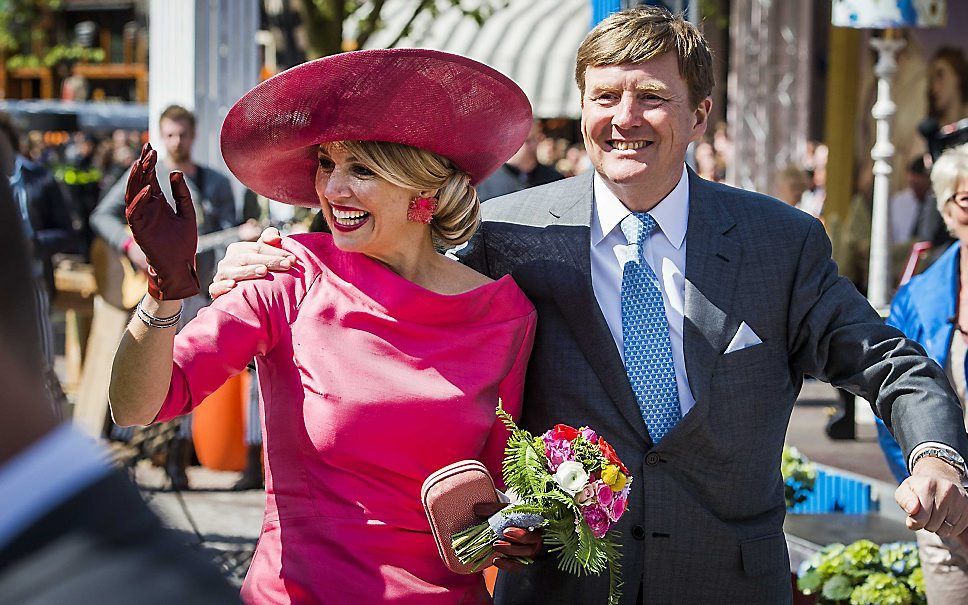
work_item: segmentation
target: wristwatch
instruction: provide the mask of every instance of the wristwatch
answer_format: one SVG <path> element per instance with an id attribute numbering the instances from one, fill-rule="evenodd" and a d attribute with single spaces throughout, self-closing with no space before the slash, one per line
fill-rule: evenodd
<path id="1" fill-rule="evenodd" d="M 913 459 L 911 465 L 912 470 L 918 461 L 925 457 L 935 457 L 945 462 L 958 470 L 964 480 L 968 475 L 968 468 L 963 457 L 957 451 L 948 448 L 932 447 L 927 447 L 918 452 Z"/>

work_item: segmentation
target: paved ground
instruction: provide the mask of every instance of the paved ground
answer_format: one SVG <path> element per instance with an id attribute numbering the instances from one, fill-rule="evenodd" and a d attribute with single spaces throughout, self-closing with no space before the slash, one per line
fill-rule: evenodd
<path id="1" fill-rule="evenodd" d="M 824 431 L 830 414 L 838 402 L 836 389 L 815 380 L 805 384 L 793 413 L 788 431 L 787 442 L 795 446 L 810 459 L 822 464 L 850 471 L 857 474 L 887 482 L 894 483 L 893 479 L 876 440 L 876 430 L 873 424 L 857 423 L 857 439 L 852 441 L 837 441 L 829 439 Z M 870 407 L 865 401 L 858 404 Z"/>
<path id="2" fill-rule="evenodd" d="M 166 489 L 166 479 L 162 471 L 143 461 L 135 468 L 134 477 L 147 501 L 167 525 L 178 531 L 185 542 L 208 553 L 229 579 L 240 585 L 250 561 L 261 527 L 265 496 L 263 491 L 234 492 L 229 488 L 238 478 L 238 473 L 213 471 L 199 467 L 188 469 L 192 490 L 178 494 Z"/>

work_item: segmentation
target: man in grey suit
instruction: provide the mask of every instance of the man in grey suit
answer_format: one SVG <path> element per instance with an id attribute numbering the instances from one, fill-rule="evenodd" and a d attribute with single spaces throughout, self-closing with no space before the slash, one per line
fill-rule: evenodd
<path id="1" fill-rule="evenodd" d="M 919 346 L 887 326 L 836 269 L 822 225 L 813 218 L 772 198 L 705 181 L 684 166 L 686 147 L 704 134 L 711 104 L 712 59 L 705 41 L 694 26 L 663 10 L 641 6 L 614 14 L 594 29 L 579 48 L 576 75 L 582 95 L 582 132 L 595 172 L 498 198 L 483 204 L 483 227 L 460 255 L 465 263 L 494 278 L 510 273 L 537 307 L 539 322 L 526 382 L 522 427 L 539 433 L 558 422 L 592 426 L 612 443 L 636 480 L 628 511 L 621 519 L 624 604 L 739 603 L 790 603 L 790 567 L 782 525 L 785 513 L 780 457 L 789 417 L 806 373 L 870 399 L 908 453 L 914 476 L 898 489 L 897 501 L 909 514 L 908 525 L 952 536 L 968 528 L 968 499 L 961 485 L 967 441 L 960 409 L 940 367 L 927 359 Z M 578 578 L 558 571 L 555 556 L 548 554 L 518 573 L 500 573 L 495 597 L 498 604 L 605 602 L 607 577 Z M 263 247 L 257 257 L 227 259 L 220 278 L 244 279 L 252 274 L 245 264 L 273 263 L 282 257 Z"/>

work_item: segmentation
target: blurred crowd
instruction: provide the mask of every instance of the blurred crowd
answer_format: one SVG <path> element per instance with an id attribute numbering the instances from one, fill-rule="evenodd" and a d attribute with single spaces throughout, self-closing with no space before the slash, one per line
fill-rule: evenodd
<path id="1" fill-rule="evenodd" d="M 34 211 L 31 216 L 34 230 L 44 230 L 55 224 L 59 227 L 69 225 L 70 233 L 57 250 L 50 250 L 49 254 L 64 253 L 86 256 L 93 239 L 89 218 L 102 195 L 127 171 L 147 137 L 147 132 L 116 130 L 106 136 L 98 136 L 80 131 L 71 133 L 34 131 L 20 132 L 8 116 L 0 114 L 0 128 L 26 167 L 37 175 L 36 179 L 49 181 L 44 196 L 51 211 L 45 213 Z"/>

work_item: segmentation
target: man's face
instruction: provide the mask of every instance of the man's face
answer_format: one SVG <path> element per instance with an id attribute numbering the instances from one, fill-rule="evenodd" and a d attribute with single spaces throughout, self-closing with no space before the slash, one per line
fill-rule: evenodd
<path id="1" fill-rule="evenodd" d="M 705 131 L 711 100 L 705 99 L 696 108 L 689 100 L 687 84 L 679 72 L 676 56 L 671 52 L 643 63 L 587 68 L 585 74 L 585 93 L 583 97 L 581 127 L 588 155 L 596 169 L 606 180 L 620 188 L 633 188 L 647 199 L 642 202 L 656 202 L 669 193 L 679 179 L 688 145 L 702 136 Z M 633 200 L 622 200 L 628 204 Z"/>
<path id="2" fill-rule="evenodd" d="M 159 124 L 159 130 L 168 158 L 174 162 L 186 162 L 191 160 L 191 151 L 195 136 L 194 130 L 189 122 L 182 120 L 178 120 L 162 119 Z"/>

